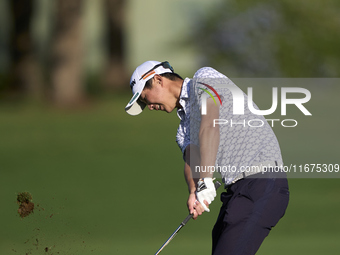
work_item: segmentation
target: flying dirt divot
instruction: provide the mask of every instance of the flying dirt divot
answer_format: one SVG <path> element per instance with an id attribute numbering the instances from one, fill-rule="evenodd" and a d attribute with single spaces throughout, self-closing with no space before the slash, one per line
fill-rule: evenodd
<path id="1" fill-rule="evenodd" d="M 32 195 L 28 192 L 22 192 L 17 195 L 17 202 L 19 205 L 19 207 L 18 212 L 21 218 L 24 218 L 33 213 L 34 209 L 34 204 L 32 201 Z"/>

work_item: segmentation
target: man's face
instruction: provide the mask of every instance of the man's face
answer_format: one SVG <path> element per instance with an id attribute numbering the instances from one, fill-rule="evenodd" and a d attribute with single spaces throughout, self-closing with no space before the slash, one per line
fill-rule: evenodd
<path id="1" fill-rule="evenodd" d="M 151 88 L 145 88 L 142 92 L 140 98 L 141 101 L 147 105 L 150 110 L 154 110 L 152 109 L 158 110 L 165 111 L 169 113 L 175 109 L 176 105 L 176 100 L 173 96 L 168 89 L 167 82 L 169 81 L 166 79 L 159 79 L 159 76 L 158 79 L 153 79 Z"/>

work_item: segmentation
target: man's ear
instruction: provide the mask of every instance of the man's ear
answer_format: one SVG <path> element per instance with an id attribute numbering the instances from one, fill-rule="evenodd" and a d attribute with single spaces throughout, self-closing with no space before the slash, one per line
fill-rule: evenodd
<path id="1" fill-rule="evenodd" d="M 156 85 L 159 84 L 163 85 L 163 77 L 158 74 L 155 74 L 154 79 L 154 81 Z"/>

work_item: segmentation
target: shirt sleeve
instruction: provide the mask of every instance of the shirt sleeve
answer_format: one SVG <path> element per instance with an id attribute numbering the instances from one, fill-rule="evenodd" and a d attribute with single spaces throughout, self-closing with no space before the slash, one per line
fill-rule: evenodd
<path id="1" fill-rule="evenodd" d="M 184 159 L 184 153 L 187 146 L 192 143 L 193 144 L 198 145 L 198 136 L 201 117 L 201 95 L 203 91 L 198 89 L 197 83 L 190 83 L 190 99 L 185 106 L 185 117 L 181 121 L 177 131 L 176 140 L 177 143 L 182 152 Z M 203 67 L 196 72 L 193 78 L 194 81 L 208 81 L 214 88 L 214 83 L 221 79 L 229 79 L 225 76 L 214 69 L 210 67 Z"/>

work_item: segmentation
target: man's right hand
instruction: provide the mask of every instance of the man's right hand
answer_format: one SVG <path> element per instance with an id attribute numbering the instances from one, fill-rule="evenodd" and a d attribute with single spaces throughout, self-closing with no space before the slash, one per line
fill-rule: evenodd
<path id="1" fill-rule="evenodd" d="M 193 219 L 195 220 L 199 215 L 203 215 L 202 214 L 205 210 L 198 200 L 197 201 L 196 193 L 190 193 L 187 203 L 187 204 L 189 211 L 190 214 L 193 214 Z M 207 207 L 209 207 L 209 205 L 205 200 L 204 202 Z"/>

